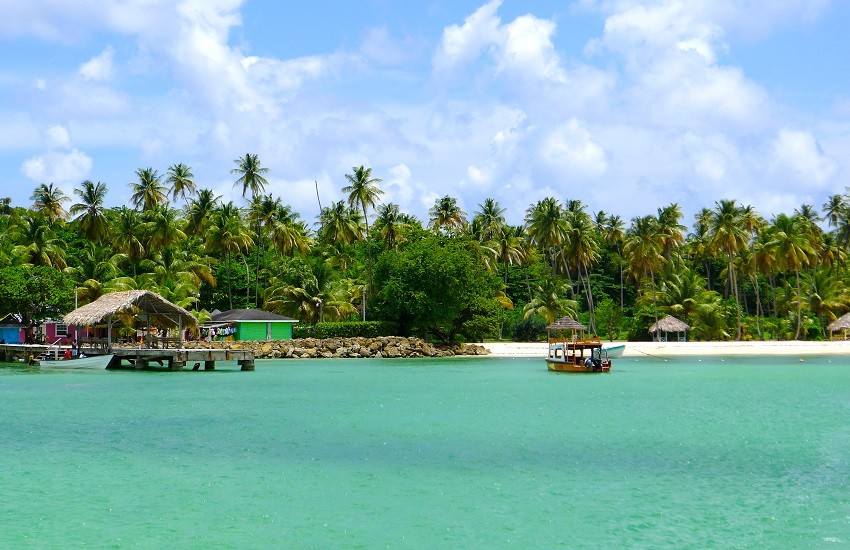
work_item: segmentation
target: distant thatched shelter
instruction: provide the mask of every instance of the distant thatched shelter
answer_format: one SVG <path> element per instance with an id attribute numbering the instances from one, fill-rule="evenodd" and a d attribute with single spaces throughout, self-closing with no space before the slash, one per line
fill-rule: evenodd
<path id="1" fill-rule="evenodd" d="M 848 329 L 850 329 L 850 312 L 845 314 L 829 324 L 827 328 L 831 334 L 838 331 L 843 331 L 845 341 L 848 335 Z"/>
<path id="2" fill-rule="evenodd" d="M 566 316 L 553 323 L 547 326 L 547 330 L 553 331 L 562 330 L 569 330 L 584 331 L 587 327 L 581 324 L 577 321 L 568 316 Z"/>
<path id="3" fill-rule="evenodd" d="M 687 341 L 687 331 L 691 329 L 686 323 L 674 317 L 668 315 L 649 327 L 649 333 L 653 335 L 653 340 L 658 341 L 668 341 L 669 333 L 676 333 L 678 341 Z"/>
<path id="4" fill-rule="evenodd" d="M 63 317 L 65 323 L 77 326 L 92 326 L 105 323 L 108 327 L 107 340 L 111 345 L 113 317 L 119 315 L 128 315 L 162 327 L 178 329 L 178 338 L 182 339 L 183 328 L 197 326 L 197 320 L 190 312 L 153 292 L 142 290 L 132 290 L 105 294 L 93 302 L 76 309 Z"/>

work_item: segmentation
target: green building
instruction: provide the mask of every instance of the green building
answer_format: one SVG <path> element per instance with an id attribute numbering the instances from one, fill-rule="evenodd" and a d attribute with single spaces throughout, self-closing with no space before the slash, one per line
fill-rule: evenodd
<path id="1" fill-rule="evenodd" d="M 214 312 L 211 317 L 211 322 L 207 324 L 208 330 L 215 331 L 214 334 L 226 335 L 237 341 L 253 341 L 286 340 L 292 339 L 293 329 L 293 324 L 299 321 L 295 319 L 256 309 L 236 309 L 223 312 Z"/>

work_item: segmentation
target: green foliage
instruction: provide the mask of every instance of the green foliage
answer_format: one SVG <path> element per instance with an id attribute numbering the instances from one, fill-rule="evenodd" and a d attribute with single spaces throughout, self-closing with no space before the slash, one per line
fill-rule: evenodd
<path id="1" fill-rule="evenodd" d="M 487 302 L 497 303 L 495 298 L 500 286 L 498 278 L 487 271 L 476 244 L 467 238 L 430 235 L 409 243 L 404 250 L 384 252 L 377 260 L 375 274 L 375 285 L 377 292 L 372 303 L 377 318 L 397 323 L 402 334 L 426 335 L 431 332 L 444 340 L 452 340 L 458 334 L 469 340 L 480 339 L 485 333 L 497 331 L 499 310 Z"/>
<path id="2" fill-rule="evenodd" d="M 618 329 L 623 317 L 623 309 L 610 298 L 606 296 L 603 300 L 599 301 L 596 305 L 595 313 L 598 328 L 609 340 L 613 340 L 617 335 Z"/>
<path id="3" fill-rule="evenodd" d="M 21 266 L 15 266 L 0 269 L 0 317 L 13 312 L 22 315 L 25 323 L 51 317 L 57 317 L 69 311 L 73 305 L 73 283 L 69 277 L 57 269 L 46 266 L 29 267 Z"/>
<path id="4" fill-rule="evenodd" d="M 359 322 L 327 322 L 310 325 L 295 324 L 293 328 L 293 338 L 349 338 L 358 337 L 373 338 L 383 336 L 392 336 L 398 334 L 398 328 L 395 323 L 382 321 L 371 321 Z"/>
<path id="5" fill-rule="evenodd" d="M 545 338 L 546 334 L 546 323 L 542 318 L 536 316 L 526 319 L 521 319 L 513 324 L 513 336 L 514 340 L 522 342 L 532 342 L 539 341 Z"/>

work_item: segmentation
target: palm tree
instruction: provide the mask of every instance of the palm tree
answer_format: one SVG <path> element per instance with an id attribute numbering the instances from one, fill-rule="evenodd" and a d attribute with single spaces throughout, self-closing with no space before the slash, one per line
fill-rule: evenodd
<path id="1" fill-rule="evenodd" d="M 201 189 L 193 199 L 192 198 L 186 208 L 186 215 L 187 223 L 186 230 L 187 234 L 195 236 L 199 235 L 203 235 L 209 223 L 210 216 L 217 207 L 221 197 L 214 195 L 213 191 L 209 189 Z"/>
<path id="2" fill-rule="evenodd" d="M 801 270 L 811 265 L 815 252 L 810 236 L 808 219 L 799 214 L 792 216 L 781 214 L 776 216 L 768 230 L 770 239 L 769 244 L 776 258 L 779 268 L 794 272 L 796 281 L 797 313 L 795 339 L 799 339 L 802 327 L 802 297 L 800 275 Z"/>
<path id="3" fill-rule="evenodd" d="M 327 245 L 334 243 L 345 245 L 351 244 L 363 236 L 359 211 L 349 207 L 342 201 L 338 201 L 323 209 L 319 215 L 320 221 L 319 240 Z"/>
<path id="4" fill-rule="evenodd" d="M 666 207 L 658 209 L 658 233 L 662 247 L 662 254 L 668 263 L 671 261 L 673 251 L 684 242 L 684 230 L 687 228 L 679 223 L 682 216 L 682 211 L 678 204 L 674 203 Z"/>
<path id="5" fill-rule="evenodd" d="M 491 242 L 493 250 L 495 251 L 496 260 L 504 266 L 504 282 L 507 283 L 508 279 L 508 270 L 509 266 L 522 264 L 527 258 L 523 242 L 524 232 L 522 226 L 514 226 L 502 225 L 495 235 Z"/>
<path id="6" fill-rule="evenodd" d="M 836 194 L 828 196 L 827 201 L 822 206 L 822 211 L 829 226 L 837 228 L 839 227 L 839 221 L 841 220 L 848 208 L 847 200 L 844 195 Z"/>
<path id="7" fill-rule="evenodd" d="M 617 252 L 617 261 L 619 265 L 620 283 L 620 308 L 624 308 L 624 262 L 623 258 L 622 247 L 625 237 L 625 231 L 624 224 L 620 216 L 615 215 L 611 215 L 603 220 L 602 234 L 604 242 L 610 246 L 614 246 Z"/>
<path id="8" fill-rule="evenodd" d="M 527 209 L 525 217 L 525 224 L 530 242 L 535 245 L 542 251 L 550 266 L 554 276 L 556 268 L 555 259 L 558 247 L 562 244 L 565 237 L 566 229 L 562 206 L 558 200 L 548 196 Z"/>
<path id="9" fill-rule="evenodd" d="M 231 201 L 221 206 L 214 211 L 209 229 L 206 234 L 206 245 L 208 250 L 213 253 L 223 254 L 228 262 L 231 258 L 232 254 L 246 251 L 254 244 L 249 229 L 245 224 L 239 210 Z M 228 295 L 229 307 L 233 310 L 232 282 L 228 277 Z"/>
<path id="10" fill-rule="evenodd" d="M 43 183 L 36 187 L 30 199 L 34 201 L 32 207 L 33 210 L 45 216 L 50 223 L 54 223 L 67 218 L 68 214 L 62 205 L 66 202 L 70 200 L 59 187 L 54 187 L 53 183 L 46 185 Z"/>
<path id="11" fill-rule="evenodd" d="M 651 291 L 653 296 L 654 314 L 656 322 L 658 317 L 656 294 L 655 274 L 663 264 L 662 246 L 658 236 L 657 219 L 652 216 L 632 218 L 631 226 L 627 232 L 626 240 L 623 249 L 623 253 L 629 267 L 629 272 L 637 283 L 649 277 L 651 285 Z"/>
<path id="12" fill-rule="evenodd" d="M 402 237 L 401 233 L 403 229 L 407 224 L 406 217 L 401 213 L 398 205 L 393 203 L 381 204 L 377 209 L 377 217 L 375 226 L 381 239 L 385 244 L 389 250 L 394 250 L 401 241 Z"/>
<path id="13" fill-rule="evenodd" d="M 21 259 L 22 263 L 34 266 L 50 266 L 61 270 L 67 267 L 65 256 L 65 243 L 55 236 L 49 219 L 45 216 L 35 212 L 29 212 L 19 219 L 15 225 L 10 228 L 9 234 L 13 241 L 19 243 L 13 249 L 14 256 Z"/>
<path id="14" fill-rule="evenodd" d="M 592 333 L 596 332 L 594 313 L 594 303 L 589 276 L 589 267 L 599 261 L 600 257 L 596 226 L 591 218 L 584 210 L 584 206 L 578 201 L 571 201 L 564 215 L 566 231 L 564 237 L 564 245 L 560 254 L 569 270 L 569 265 L 575 265 L 579 282 L 584 288 L 590 316 L 589 328 Z"/>
<path id="15" fill-rule="evenodd" d="M 561 298 L 561 295 L 568 291 L 566 287 L 558 285 L 554 279 L 548 279 L 543 286 L 538 287 L 534 297 L 531 301 L 526 304 L 523 310 L 523 318 L 527 319 L 535 315 L 542 317 L 547 324 L 552 324 L 557 319 L 565 315 L 575 318 L 577 315 L 578 305 L 576 301 L 568 299 Z"/>
<path id="16" fill-rule="evenodd" d="M 481 242 L 492 240 L 503 227 L 505 223 L 505 219 L 504 214 L 506 209 L 501 207 L 498 202 L 491 198 L 487 198 L 483 203 L 478 205 L 481 212 L 474 214 L 471 226 L 472 232 L 474 237 Z"/>
<path id="17" fill-rule="evenodd" d="M 736 330 L 736 339 L 741 340 L 743 329 L 741 317 L 742 315 L 735 268 L 735 257 L 737 253 L 748 241 L 747 229 L 742 210 L 734 200 L 728 200 L 724 199 L 716 203 L 716 209 L 711 212 L 709 223 L 710 249 L 716 254 L 721 253 L 726 256 L 727 266 L 727 280 L 729 292 L 734 298 L 736 306 L 737 325 Z"/>
<path id="18" fill-rule="evenodd" d="M 138 211 L 130 209 L 126 207 L 120 207 L 115 212 L 114 226 L 110 229 L 115 238 L 114 241 L 117 251 L 123 253 L 127 261 L 131 264 L 132 268 L 133 278 L 136 277 L 139 262 L 144 258 L 146 250 L 142 240 L 143 235 L 140 229 L 142 227 L 143 221 Z"/>
<path id="19" fill-rule="evenodd" d="M 308 253 L 313 243 L 306 226 L 303 222 L 299 220 L 300 215 L 296 212 L 295 213 L 289 205 L 280 204 L 275 211 L 272 222 L 272 238 L 275 245 L 276 251 L 289 256 L 299 253 L 303 255 Z"/>
<path id="20" fill-rule="evenodd" d="M 186 235 L 183 231 L 185 220 L 178 216 L 178 210 L 170 208 L 166 205 L 161 205 L 147 213 L 145 226 L 146 232 L 146 240 L 148 250 L 157 250 L 169 247 L 186 239 Z"/>
<path id="21" fill-rule="evenodd" d="M 70 209 L 71 215 L 76 216 L 74 220 L 89 240 L 101 240 L 107 236 L 109 228 L 109 221 L 107 217 L 107 210 L 103 207 L 108 188 L 102 182 L 94 183 L 89 180 L 81 182 L 81 187 L 74 190 L 74 194 L 80 198 L 80 202 L 72 205 Z"/>
<path id="22" fill-rule="evenodd" d="M 242 184 L 242 196 L 246 199 L 246 194 L 250 189 L 252 200 L 265 191 L 265 187 L 268 183 L 263 174 L 268 173 L 269 169 L 262 166 L 257 154 L 252 154 L 248 153 L 243 157 L 234 160 L 238 167 L 231 170 L 231 174 L 239 174 L 240 176 L 234 184 L 234 188 Z"/>
<path id="23" fill-rule="evenodd" d="M 130 183 L 133 193 L 131 197 L 131 201 L 135 208 L 144 211 L 152 210 L 159 205 L 167 202 L 167 198 L 166 189 L 161 182 L 159 172 L 149 167 L 144 169 L 140 168 L 135 171 L 139 181 Z"/>
<path id="24" fill-rule="evenodd" d="M 429 211 L 430 220 L 428 225 L 435 231 L 457 229 L 463 228 L 467 223 L 466 213 L 461 210 L 457 203 L 457 198 L 447 196 L 437 199 Z"/>
<path id="25" fill-rule="evenodd" d="M 179 196 L 185 201 L 189 197 L 195 196 L 196 188 L 196 184 L 194 180 L 194 175 L 190 167 L 182 163 L 172 165 L 168 168 L 166 176 L 166 183 L 170 185 L 171 189 L 172 199 L 176 201 Z"/>
<path id="26" fill-rule="evenodd" d="M 376 185 L 383 181 L 379 178 L 371 178 L 372 170 L 361 165 L 360 167 L 352 167 L 353 173 L 344 175 L 350 184 L 342 189 L 342 193 L 348 193 L 348 203 L 352 208 L 355 204 L 361 207 L 364 219 L 366 233 L 368 262 L 369 294 L 372 295 L 372 261 L 371 248 L 368 243 L 369 239 L 368 207 L 374 208 L 380 196 L 385 193 Z"/>

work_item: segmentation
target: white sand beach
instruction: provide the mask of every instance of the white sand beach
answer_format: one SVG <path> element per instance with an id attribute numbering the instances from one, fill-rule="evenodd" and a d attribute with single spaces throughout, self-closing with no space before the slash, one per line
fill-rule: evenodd
<path id="1" fill-rule="evenodd" d="M 798 357 L 833 355 L 850 355 L 850 340 L 844 341 L 811 342 L 801 341 L 759 341 L 737 342 L 605 342 L 606 346 L 625 344 L 624 357 L 638 357 L 642 356 L 657 357 L 690 356 L 696 357 L 705 356 L 733 356 L 738 355 L 761 356 L 800 356 Z M 544 357 L 547 353 L 547 342 L 528 343 L 524 342 L 488 342 L 481 345 L 490 350 L 492 356 L 503 357 Z"/>

